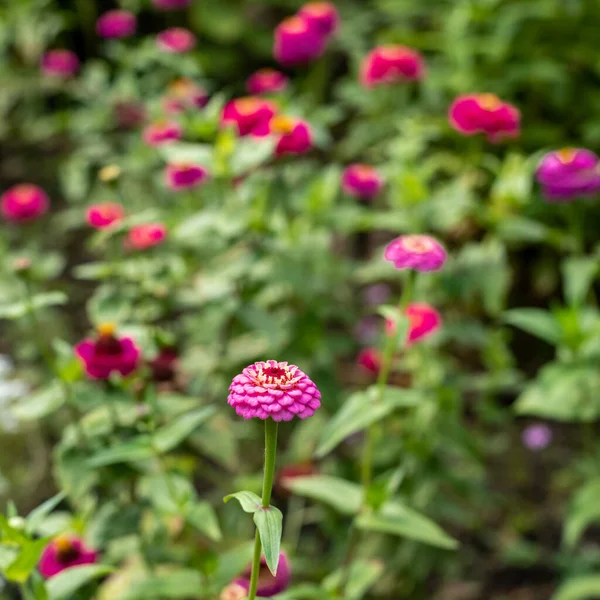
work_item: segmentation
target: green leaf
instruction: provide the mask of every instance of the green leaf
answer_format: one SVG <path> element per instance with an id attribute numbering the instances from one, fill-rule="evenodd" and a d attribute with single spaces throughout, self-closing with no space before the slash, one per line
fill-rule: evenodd
<path id="1" fill-rule="evenodd" d="M 155 453 L 150 436 L 140 436 L 132 440 L 121 443 L 100 451 L 93 456 L 87 461 L 88 467 L 95 468 L 114 464 L 134 462 L 151 458 Z"/>
<path id="2" fill-rule="evenodd" d="M 262 507 L 262 502 L 261 498 L 252 492 L 248 491 L 240 491 L 227 496 L 223 499 L 225 503 L 232 499 L 236 499 L 242 508 L 247 513 L 254 513 Z"/>
<path id="3" fill-rule="evenodd" d="M 586 482 L 584 486 L 577 491 L 575 495 L 564 526 L 563 535 L 563 541 L 568 549 L 573 549 L 576 545 L 584 531 L 590 524 L 600 521 L 600 503 L 597 501 L 600 496 L 600 478 L 596 478 Z"/>
<path id="4" fill-rule="evenodd" d="M 544 310 L 531 308 L 512 309 L 504 313 L 503 320 L 507 323 L 525 331 L 553 345 L 558 344 L 562 336 L 562 332 L 559 324 L 553 315 L 549 312 Z"/>
<path id="5" fill-rule="evenodd" d="M 356 526 L 360 529 L 395 535 L 422 542 L 445 549 L 453 549 L 457 547 L 457 542 L 443 531 L 439 526 L 429 519 L 416 511 L 405 506 L 398 501 L 392 501 L 385 504 L 379 513 L 369 513 L 359 515 L 356 520 Z"/>
<path id="6" fill-rule="evenodd" d="M 157 575 L 150 576 L 140 581 L 136 581 L 132 587 L 124 594 L 120 598 L 120 600 L 159 600 L 175 598 L 185 599 L 202 597 L 204 593 L 205 585 L 203 577 L 197 570 L 189 569 L 178 569 L 170 572 Z"/>
<path id="7" fill-rule="evenodd" d="M 45 538 L 32 541 L 28 541 L 22 545 L 16 558 L 4 571 L 4 575 L 8 580 L 16 582 L 23 583 L 28 579 L 38 563 L 41 554 L 49 540 Z"/>
<path id="8" fill-rule="evenodd" d="M 63 305 L 68 302 L 68 296 L 64 292 L 58 291 L 51 291 L 38 294 L 32 297 L 31 301 L 35 309 L 43 308 L 50 306 Z"/>
<path id="9" fill-rule="evenodd" d="M 216 410 L 215 406 L 207 406 L 180 416 L 172 422 L 157 430 L 153 437 L 154 448 L 163 453 L 167 452 L 173 449 L 187 438 L 200 425 L 215 414 Z"/>
<path id="10" fill-rule="evenodd" d="M 568 581 L 562 585 L 552 597 L 551 600 L 578 600 L 597 599 L 600 595 L 600 575 L 584 575 Z"/>
<path id="11" fill-rule="evenodd" d="M 316 475 L 304 477 L 294 477 L 286 481 L 286 486 L 294 492 L 295 494 L 317 500 L 329 505 L 342 514 L 351 515 L 358 513 L 362 500 L 362 487 L 356 484 L 342 479 L 324 475 Z"/>
<path id="12" fill-rule="evenodd" d="M 185 521 L 212 540 L 217 542 L 221 540 L 222 536 L 221 532 L 215 511 L 209 502 L 197 502 L 190 505 L 186 510 L 184 514 Z"/>
<path id="13" fill-rule="evenodd" d="M 347 600 L 361 600 L 368 591 L 377 581 L 383 573 L 384 569 L 384 564 L 378 560 L 357 560 L 351 564 L 344 592 L 344 598 Z M 344 578 L 344 569 L 338 569 L 323 581 L 323 586 L 332 591 L 337 590 L 342 583 Z"/>
<path id="14" fill-rule="evenodd" d="M 562 270 L 564 281 L 564 291 L 567 302 L 572 306 L 578 306 L 584 301 L 597 274 L 599 265 L 598 260 L 594 257 L 573 257 L 565 259 L 562 265 Z"/>
<path id="15" fill-rule="evenodd" d="M 11 406 L 11 411 L 17 419 L 24 421 L 32 421 L 40 419 L 56 411 L 65 401 L 65 396 L 64 391 L 61 385 L 58 381 L 53 381 L 52 383 L 24 398 L 20 399 Z"/>
<path id="16" fill-rule="evenodd" d="M 93 581 L 111 573 L 114 569 L 110 566 L 99 564 L 91 564 L 72 567 L 59 573 L 47 581 L 47 588 L 49 600 L 72 600 L 74 594 L 82 587 Z"/>
<path id="17" fill-rule="evenodd" d="M 35 533 L 44 520 L 52 511 L 57 506 L 59 505 L 66 496 L 66 492 L 60 492 L 40 505 L 36 508 L 32 510 L 26 518 L 27 523 L 26 528 L 27 533 L 31 534 Z"/>
<path id="18" fill-rule="evenodd" d="M 267 565 L 272 574 L 276 575 L 278 566 L 280 551 L 282 532 L 282 526 L 283 516 L 280 510 L 273 506 L 266 508 L 261 507 L 254 514 L 253 518 L 259 533 Z"/>
<path id="19" fill-rule="evenodd" d="M 10 564 L 14 562 L 17 557 L 19 553 L 19 549 L 15 546 L 5 545 L 0 544 L 0 571 L 4 571 Z"/>

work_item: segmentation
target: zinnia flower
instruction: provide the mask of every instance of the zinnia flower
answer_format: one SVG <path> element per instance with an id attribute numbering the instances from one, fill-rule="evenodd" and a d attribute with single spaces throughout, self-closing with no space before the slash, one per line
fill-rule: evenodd
<path id="1" fill-rule="evenodd" d="M 321 56 L 325 50 L 327 38 L 319 29 L 314 27 L 308 20 L 303 17 L 296 15 L 286 19 L 279 24 L 275 31 L 274 54 L 277 61 L 284 65 L 292 65 L 310 62 Z"/>
<path id="2" fill-rule="evenodd" d="M 563 201 L 569 201 L 579 196 L 591 195 L 600 191 L 600 160 L 595 153 L 587 149 L 571 148 L 564 149 L 548 153 L 542 159 L 536 171 L 536 178 L 541 185 L 545 197 L 550 201 L 558 202 Z"/>
<path id="3" fill-rule="evenodd" d="M 269 360 L 265 362 L 258 362 L 243 369 L 242 373 L 234 377 L 229 389 L 228 403 L 235 408 L 237 414 L 247 419 L 254 418 L 265 420 L 270 417 L 277 421 L 289 421 L 295 416 L 304 419 L 312 416 L 319 407 L 321 394 L 309 377 L 296 366 L 273 360 Z"/>
<path id="4" fill-rule="evenodd" d="M 397 269 L 412 269 L 423 272 L 439 270 L 443 265 L 447 258 L 447 254 L 444 248 L 435 238 L 425 235 L 414 234 L 400 236 L 391 242 L 385 249 L 384 258 L 393 263 Z"/>
<path id="5" fill-rule="evenodd" d="M 290 584 L 291 578 L 291 571 L 289 559 L 285 552 L 281 552 L 279 558 L 279 562 L 276 575 L 274 576 L 269 572 L 264 554 L 261 558 L 257 592 L 257 596 L 262 597 L 269 597 L 277 595 L 287 589 Z M 233 581 L 233 585 L 238 586 L 244 590 L 246 594 L 249 590 L 251 573 L 251 564 L 244 573 Z"/>
<path id="6" fill-rule="evenodd" d="M 176 348 L 168 346 L 160 349 L 159 354 L 147 363 L 150 368 L 153 381 L 160 383 L 173 381 L 176 377 L 179 360 L 179 355 Z"/>
<path id="7" fill-rule="evenodd" d="M 246 88 L 249 94 L 254 95 L 278 93 L 284 90 L 288 84 L 288 77 L 279 71 L 269 68 L 264 68 L 257 71 L 248 78 L 246 82 Z"/>
<path id="8" fill-rule="evenodd" d="M 134 226 L 129 230 L 127 239 L 125 242 L 126 247 L 132 248 L 138 250 L 144 250 L 160 244 L 164 241 L 167 235 L 167 231 L 165 225 L 158 223 L 148 223 Z"/>
<path id="9" fill-rule="evenodd" d="M 377 375 L 381 368 L 381 354 L 376 348 L 370 347 L 371 348 L 366 348 L 360 351 L 357 357 L 357 365 L 370 374 Z"/>
<path id="10" fill-rule="evenodd" d="M 38 567 L 40 574 L 46 579 L 50 578 L 66 569 L 77 566 L 96 563 L 98 558 L 98 553 L 94 550 L 86 546 L 82 539 L 74 535 L 60 535 L 56 537 L 46 546 L 41 555 Z"/>
<path id="11" fill-rule="evenodd" d="M 409 345 L 436 332 L 441 326 L 441 317 L 438 311 L 427 303 L 411 303 L 406 307 L 405 314 L 409 321 L 409 326 L 405 345 Z M 386 334 L 393 335 L 396 330 L 397 323 L 391 319 L 386 319 Z"/>
<path id="12" fill-rule="evenodd" d="M 191 0 L 152 0 L 152 4 L 159 10 L 175 10 L 182 9 L 188 6 L 191 2 Z"/>
<path id="13" fill-rule="evenodd" d="M 531 450 L 538 451 L 546 448 L 551 443 L 553 435 L 551 429 L 545 424 L 540 423 L 527 426 L 522 433 L 522 441 L 525 446 Z"/>
<path id="14" fill-rule="evenodd" d="M 89 207 L 86 213 L 86 218 L 89 225 L 94 228 L 99 229 L 105 229 L 115 224 L 118 224 L 124 217 L 124 210 L 121 204 L 112 202 L 104 202 L 106 203 L 96 204 Z"/>
<path id="15" fill-rule="evenodd" d="M 168 87 L 167 95 L 163 101 L 163 106 L 166 111 L 170 113 L 178 113 L 186 111 L 184 110 L 203 108 L 208 103 L 209 97 L 206 91 L 192 80 L 188 78 L 181 78 L 172 82 Z"/>
<path id="16" fill-rule="evenodd" d="M 382 188 L 383 184 L 382 178 L 378 172 L 374 167 L 363 164 L 354 164 L 347 167 L 343 172 L 341 184 L 345 193 L 363 199 L 370 199 L 376 196 Z"/>
<path id="17" fill-rule="evenodd" d="M 422 79 L 425 72 L 425 63 L 421 54 L 416 50 L 400 45 L 377 46 L 363 59 L 360 70 L 360 81 L 364 88 L 371 88 L 381 85 L 387 85 Z"/>
<path id="18" fill-rule="evenodd" d="M 280 156 L 286 154 L 301 154 L 310 150 L 312 146 L 312 135 L 310 126 L 307 122 L 300 119 L 281 115 L 273 117 L 269 124 L 270 133 L 279 137 L 275 149 L 275 155 Z"/>
<path id="19" fill-rule="evenodd" d="M 160 146 L 180 139 L 182 135 L 182 129 L 180 125 L 173 121 L 168 121 L 162 120 L 151 123 L 144 128 L 142 135 L 144 142 L 150 146 Z"/>
<path id="20" fill-rule="evenodd" d="M 232 100 L 224 106 L 220 122 L 224 125 L 235 125 L 240 136 L 251 135 L 257 137 L 267 136 L 270 132 L 269 123 L 276 111 L 275 104 L 262 98 L 250 97 L 246 97 Z"/>
<path id="21" fill-rule="evenodd" d="M 99 36 L 106 38 L 124 38 L 133 35 L 136 29 L 136 17 L 131 11 L 115 9 L 107 11 L 99 17 L 96 23 L 96 31 Z"/>
<path id="22" fill-rule="evenodd" d="M 297 15 L 304 18 L 309 24 L 323 35 L 328 36 L 334 33 L 338 27 L 339 23 L 339 14 L 333 3 L 317 1 L 315 2 L 310 2 L 302 6 Z"/>
<path id="23" fill-rule="evenodd" d="M 41 66 L 42 72 L 47 76 L 63 78 L 67 78 L 73 75 L 78 71 L 80 63 L 76 55 L 71 51 L 64 49 L 48 50 L 42 57 Z"/>
<path id="24" fill-rule="evenodd" d="M 173 190 L 178 190 L 194 188 L 205 182 L 208 177 L 208 172 L 203 166 L 191 164 L 178 163 L 166 165 L 165 176 L 167 186 Z"/>
<path id="25" fill-rule="evenodd" d="M 496 142 L 505 137 L 517 137 L 520 133 L 520 112 L 516 107 L 499 99 L 495 94 L 481 94 L 460 96 L 454 101 L 449 110 L 449 120 L 453 128 L 464 135 L 472 135 L 480 133 L 484 133 L 491 142 Z"/>
<path id="26" fill-rule="evenodd" d="M 86 339 L 75 346 L 75 353 L 82 362 L 88 377 L 95 379 L 108 379 L 112 373 L 119 373 L 123 376 L 127 376 L 134 371 L 137 367 L 141 352 L 132 338 L 126 337 L 119 338 L 115 335 L 116 327 L 112 324 L 108 323 L 98 326 L 96 339 Z"/>
<path id="27" fill-rule="evenodd" d="M 174 27 L 165 30 L 158 34 L 156 40 L 158 48 L 164 52 L 173 53 L 183 53 L 189 51 L 195 47 L 196 43 L 196 37 L 192 32 L 184 28 L 178 27 Z"/>
<path id="28" fill-rule="evenodd" d="M 26 183 L 16 185 L 5 191 L 0 198 L 0 208 L 3 216 L 6 220 L 14 222 L 23 222 L 33 220 L 47 212 L 50 203 L 49 198 L 45 191 L 36 185 Z"/>

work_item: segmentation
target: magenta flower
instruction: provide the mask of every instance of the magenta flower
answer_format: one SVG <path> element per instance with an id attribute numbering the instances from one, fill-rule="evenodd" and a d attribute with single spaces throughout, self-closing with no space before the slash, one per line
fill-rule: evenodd
<path id="1" fill-rule="evenodd" d="M 95 204 L 89 207 L 86 213 L 86 218 L 89 225 L 96 229 L 105 229 L 117 224 L 123 220 L 125 214 L 122 205 L 118 203 L 108 202 L 99 204 Z"/>
<path id="2" fill-rule="evenodd" d="M 411 81 L 419 80 L 424 77 L 425 69 L 425 63 L 421 54 L 416 50 L 400 45 L 390 46 L 380 46 L 375 48 L 363 59 L 360 70 L 360 83 L 367 89 L 382 85 L 388 85 Z"/>
<path id="3" fill-rule="evenodd" d="M 181 78 L 172 82 L 168 87 L 167 95 L 163 101 L 163 106 L 166 112 L 173 113 L 180 113 L 187 110 L 203 108 L 209 102 L 209 94 L 192 80 L 188 78 Z"/>
<path id="4" fill-rule="evenodd" d="M 293 16 L 286 19 L 279 24 L 275 31 L 274 54 L 277 61 L 284 65 L 292 65 L 310 62 L 321 56 L 325 50 L 327 38 L 306 19 L 300 16 Z"/>
<path id="5" fill-rule="evenodd" d="M 522 441 L 525 446 L 531 450 L 536 451 L 543 450 L 551 443 L 553 436 L 552 430 L 546 425 L 542 423 L 538 423 L 529 426 L 524 429 L 522 433 Z"/>
<path id="6" fill-rule="evenodd" d="M 56 537 L 46 546 L 41 555 L 38 565 L 38 569 L 41 575 L 46 579 L 50 578 L 66 569 L 77 566 L 96 563 L 98 559 L 98 553 L 94 550 L 86 546 L 82 539 L 74 535 L 61 535 Z"/>
<path id="7" fill-rule="evenodd" d="M 467 136 L 484 133 L 490 142 L 497 142 L 506 137 L 518 137 L 520 133 L 520 111 L 514 106 L 499 99 L 495 94 L 485 94 L 465 95 L 457 97 L 449 109 L 449 120 L 452 127 L 459 132 Z"/>
<path id="8" fill-rule="evenodd" d="M 268 135 L 270 131 L 269 123 L 271 119 L 275 114 L 276 108 L 275 104 L 262 98 L 250 97 L 246 97 L 232 100 L 225 105 L 221 117 L 221 124 L 226 126 L 231 124 L 235 126 L 240 136 L 251 135 L 255 137 L 262 137 Z"/>
<path id="9" fill-rule="evenodd" d="M 555 202 L 567 202 L 579 196 L 591 195 L 600 191 L 600 160 L 595 153 L 587 149 L 569 148 L 548 153 L 542 159 L 536 171 L 536 177 L 541 186 L 547 200 Z"/>
<path id="10" fill-rule="evenodd" d="M 158 245 L 164 242 L 167 236 L 167 231 L 166 226 L 161 223 L 147 223 L 133 226 L 129 231 L 127 238 L 124 243 L 126 248 L 138 250 L 144 250 Z"/>
<path id="11" fill-rule="evenodd" d="M 48 76 L 60 78 L 68 78 L 74 75 L 78 71 L 80 64 L 79 60 L 73 52 L 65 49 L 48 50 L 43 56 L 41 62 L 41 68 L 43 73 Z"/>
<path id="12" fill-rule="evenodd" d="M 289 81 L 287 76 L 279 71 L 269 68 L 264 68 L 257 71 L 248 78 L 246 82 L 246 88 L 249 94 L 253 95 L 270 94 L 282 92 L 287 86 Z"/>
<path id="13" fill-rule="evenodd" d="M 291 581 L 291 571 L 289 559 L 285 552 L 280 552 L 279 561 L 276 575 L 274 576 L 269 572 L 264 554 L 261 558 L 261 568 L 260 566 L 257 594 L 258 597 L 272 597 L 286 590 L 289 586 Z M 233 585 L 243 589 L 245 598 L 250 586 L 251 566 L 249 566 L 247 570 L 239 577 L 232 582 Z"/>
<path id="14" fill-rule="evenodd" d="M 357 363 L 360 368 L 372 375 L 377 375 L 381 368 L 382 361 L 380 352 L 376 348 L 371 347 L 361 350 L 357 357 Z"/>
<path id="15" fill-rule="evenodd" d="M 321 1 L 310 2 L 302 6 L 298 12 L 298 16 L 305 19 L 309 25 L 318 31 L 324 36 L 328 36 L 334 33 L 337 29 L 339 25 L 339 14 L 333 3 Z"/>
<path id="16" fill-rule="evenodd" d="M 444 248 L 435 238 L 426 235 L 415 234 L 400 236 L 391 242 L 385 249 L 384 258 L 393 263 L 397 269 L 411 269 L 419 271 L 432 271 L 439 270 L 444 264 L 447 258 L 447 254 Z"/>
<path id="17" fill-rule="evenodd" d="M 119 373 L 123 376 L 130 375 L 137 367 L 141 352 L 132 338 L 126 337 L 118 338 L 115 334 L 115 325 L 107 323 L 100 325 L 97 329 L 98 333 L 96 339 L 87 338 L 75 346 L 75 353 L 81 361 L 88 376 L 94 379 L 108 379 L 112 373 Z"/>
<path id="18" fill-rule="evenodd" d="M 383 179 L 375 168 L 371 166 L 363 164 L 354 164 L 347 167 L 343 172 L 341 184 L 345 193 L 363 199 L 371 199 L 377 195 L 383 186 Z"/>
<path id="19" fill-rule="evenodd" d="M 196 37 L 192 32 L 184 28 L 178 27 L 174 27 L 165 30 L 158 34 L 156 40 L 158 48 L 164 52 L 173 53 L 183 53 L 192 50 L 196 44 Z"/>
<path id="20" fill-rule="evenodd" d="M 428 304 L 424 303 L 409 303 L 404 313 L 409 321 L 409 326 L 405 345 L 409 345 L 438 331 L 441 326 L 442 321 L 441 316 L 437 310 Z M 397 323 L 392 319 L 386 319 L 386 334 L 392 335 L 396 332 Z"/>
<path id="21" fill-rule="evenodd" d="M 269 123 L 270 133 L 277 136 L 277 142 L 275 150 L 275 156 L 281 156 L 287 154 L 302 154 L 308 152 L 312 146 L 312 134 L 309 123 L 300 119 L 281 115 L 272 118 Z"/>
<path id="22" fill-rule="evenodd" d="M 203 166 L 191 164 L 178 163 L 178 164 L 168 164 L 165 171 L 165 178 L 167 186 L 172 190 L 177 190 L 190 189 L 198 186 L 205 182 L 208 178 L 208 172 Z"/>
<path id="23" fill-rule="evenodd" d="M 171 10 L 177 10 L 185 8 L 191 4 L 191 0 L 151 0 L 154 7 L 160 10 L 166 11 Z"/>
<path id="24" fill-rule="evenodd" d="M 160 120 L 149 124 L 143 129 L 142 137 L 145 143 L 150 146 L 159 146 L 170 143 L 174 141 L 178 141 L 182 136 L 182 129 L 180 125 L 174 121 Z"/>
<path id="25" fill-rule="evenodd" d="M 50 202 L 49 198 L 45 191 L 36 185 L 26 183 L 16 185 L 5 191 L 0 198 L 0 209 L 4 218 L 8 221 L 15 222 L 21 222 L 30 221 L 35 219 L 46 213 L 49 208 Z"/>
<path id="26" fill-rule="evenodd" d="M 128 37 L 134 34 L 136 29 L 136 17 L 131 11 L 115 9 L 107 11 L 99 17 L 96 23 L 96 32 L 100 37 L 109 38 L 123 38 Z"/>
<path id="27" fill-rule="evenodd" d="M 235 408 L 237 414 L 247 419 L 254 418 L 265 420 L 271 417 L 275 421 L 289 421 L 295 416 L 304 419 L 312 416 L 319 407 L 321 394 L 309 377 L 296 366 L 273 360 L 269 360 L 265 362 L 258 362 L 243 369 L 242 373 L 234 377 L 229 389 L 228 403 Z"/>

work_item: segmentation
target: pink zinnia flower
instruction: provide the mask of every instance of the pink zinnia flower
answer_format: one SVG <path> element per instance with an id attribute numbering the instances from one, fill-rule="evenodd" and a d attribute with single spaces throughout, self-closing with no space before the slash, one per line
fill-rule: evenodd
<path id="1" fill-rule="evenodd" d="M 86 546 L 82 539 L 74 535 L 60 535 L 56 537 L 46 546 L 41 555 L 38 567 L 40 574 L 46 579 L 50 578 L 66 569 L 77 566 L 96 563 L 98 559 L 98 553 L 94 550 Z"/>
<path id="2" fill-rule="evenodd" d="M 108 323 L 98 326 L 96 339 L 87 338 L 75 346 L 75 353 L 82 362 L 88 377 L 95 379 L 108 379 L 112 373 L 119 373 L 123 376 L 130 375 L 137 367 L 141 352 L 132 338 L 126 337 L 119 338 L 115 335 L 116 327 L 112 324 Z"/>
<path id="3" fill-rule="evenodd" d="M 281 115 L 273 117 L 270 121 L 269 125 L 270 133 L 279 136 L 275 150 L 275 155 L 280 156 L 286 154 L 301 154 L 310 150 L 312 146 L 312 134 L 310 126 L 307 122 L 300 119 Z"/>
<path id="4" fill-rule="evenodd" d="M 191 4 L 191 0 L 152 0 L 152 4 L 159 10 L 176 10 L 185 8 Z"/>
<path id="5" fill-rule="evenodd" d="M 143 129 L 142 137 L 145 143 L 150 146 L 160 146 L 181 139 L 182 135 L 182 129 L 180 125 L 173 121 L 160 120 L 149 124 Z"/>
<path id="6" fill-rule="evenodd" d="M 443 246 L 434 238 L 427 235 L 414 234 L 400 236 L 391 242 L 385 249 L 384 258 L 393 263 L 397 269 L 413 269 L 419 271 L 432 271 L 439 270 L 443 265 L 447 258 L 447 254 Z"/>
<path id="7" fill-rule="evenodd" d="M 538 423 L 529 426 L 524 429 L 522 433 L 522 441 L 525 446 L 531 450 L 536 451 L 543 450 L 551 443 L 553 435 L 551 429 L 546 424 Z"/>
<path id="8" fill-rule="evenodd" d="M 371 347 L 361 350 L 357 357 L 357 365 L 370 374 L 377 375 L 381 368 L 381 354 L 376 348 Z"/>
<path id="9" fill-rule="evenodd" d="M 184 28 L 178 27 L 174 27 L 163 31 L 156 36 L 157 45 L 162 51 L 170 53 L 183 53 L 189 51 L 195 47 L 196 43 L 196 37 L 192 32 Z"/>
<path id="10" fill-rule="evenodd" d="M 86 213 L 86 218 L 89 225 L 94 228 L 99 229 L 104 229 L 121 222 L 124 217 L 124 210 L 121 204 L 112 202 L 104 202 L 106 203 L 96 204 L 89 207 Z"/>
<path id="11" fill-rule="evenodd" d="M 5 191 L 0 198 L 0 208 L 3 216 L 6 220 L 14 222 L 21 222 L 33 220 L 47 212 L 50 203 L 49 198 L 45 191 L 36 185 L 24 183 L 16 185 Z"/>
<path id="12" fill-rule="evenodd" d="M 167 230 L 164 224 L 158 223 L 148 223 L 134 226 L 129 230 L 127 239 L 125 241 L 125 246 L 137 250 L 144 250 L 160 244 L 164 241 L 167 235 Z"/>
<path id="13" fill-rule="evenodd" d="M 579 196 L 591 195 L 600 191 L 600 160 L 596 154 L 590 150 L 577 148 L 564 148 L 564 149 L 548 153 L 542 159 L 536 171 L 536 178 L 541 185 L 546 200 L 557 202 L 567 202 Z"/>
<path id="14" fill-rule="evenodd" d="M 246 97 L 232 100 L 224 106 L 220 122 L 224 125 L 235 125 L 240 136 L 251 135 L 257 137 L 267 136 L 270 132 L 269 123 L 276 111 L 275 104 L 262 98 L 250 97 Z"/>
<path id="15" fill-rule="evenodd" d="M 421 54 L 415 50 L 401 45 L 377 46 L 363 59 L 360 70 L 360 81 L 364 88 L 371 88 L 381 85 L 387 85 L 423 79 L 425 71 L 425 62 Z"/>
<path id="16" fill-rule="evenodd" d="M 246 82 L 246 88 L 249 94 L 256 95 L 277 93 L 283 91 L 287 86 L 289 81 L 287 76 L 279 71 L 269 68 L 264 68 L 257 71 L 248 78 Z"/>
<path id="17" fill-rule="evenodd" d="M 269 360 L 265 362 L 258 362 L 243 369 L 242 373 L 234 377 L 229 389 L 228 403 L 235 408 L 237 414 L 247 419 L 254 418 L 265 420 L 270 417 L 277 421 L 290 421 L 295 415 L 302 419 L 312 416 L 319 407 L 321 394 L 309 377 L 296 366 L 273 360 Z"/>
<path id="18" fill-rule="evenodd" d="M 203 166 L 199 165 L 178 163 L 179 164 L 168 164 L 165 171 L 166 184 L 170 189 L 175 190 L 189 189 L 200 185 L 205 182 L 208 177 L 208 172 Z"/>
<path id="19" fill-rule="evenodd" d="M 257 592 L 257 597 L 269 597 L 274 596 L 284 591 L 289 587 L 291 579 L 291 571 L 289 559 L 285 552 L 281 552 L 279 556 L 279 562 L 276 575 L 274 577 L 269 570 L 264 555 L 261 558 L 259 577 Z M 243 589 L 246 595 L 249 590 L 251 573 L 251 565 L 249 565 L 246 571 L 232 582 L 233 585 L 238 586 Z"/>
<path id="20" fill-rule="evenodd" d="M 520 112 L 516 107 L 499 99 L 495 94 L 485 94 L 465 95 L 457 97 L 449 109 L 449 118 L 451 126 L 456 130 L 466 136 L 484 133 L 491 142 L 496 142 L 505 137 L 517 137 L 520 133 Z"/>
<path id="21" fill-rule="evenodd" d="M 115 9 L 107 11 L 99 17 L 96 23 L 96 31 L 99 36 L 106 38 L 124 38 L 133 35 L 136 29 L 136 17 L 131 11 Z"/>
<path id="22" fill-rule="evenodd" d="M 304 18 L 311 26 L 324 35 L 328 36 L 334 33 L 338 27 L 339 23 L 339 14 L 333 3 L 322 1 L 310 2 L 302 6 L 297 15 Z"/>
<path id="23" fill-rule="evenodd" d="M 354 164 L 347 167 L 343 172 L 341 185 L 344 192 L 350 195 L 364 199 L 370 199 L 376 196 L 382 188 L 383 184 L 382 178 L 378 172 L 374 167 L 363 164 Z"/>
<path id="24" fill-rule="evenodd" d="M 166 111 L 170 113 L 178 113 L 186 111 L 184 110 L 203 108 L 209 102 L 209 94 L 192 80 L 188 78 L 180 78 L 169 84 L 167 94 L 163 101 L 163 106 Z"/>
<path id="25" fill-rule="evenodd" d="M 438 311 L 427 303 L 410 303 L 407 307 L 404 314 L 408 317 L 409 325 L 406 341 L 406 345 L 409 345 L 436 332 L 441 326 L 441 317 Z M 394 335 L 397 324 L 394 319 L 386 319 L 386 333 L 389 335 Z"/>
<path id="26" fill-rule="evenodd" d="M 325 50 L 327 38 L 319 29 L 314 27 L 308 20 L 303 17 L 296 15 L 286 19 L 279 24 L 275 31 L 274 54 L 277 61 L 284 65 L 292 65 L 310 62 L 321 56 Z"/>
<path id="27" fill-rule="evenodd" d="M 67 78 L 73 75 L 78 71 L 80 63 L 76 55 L 71 51 L 64 49 L 48 50 L 43 56 L 41 62 L 41 68 L 43 73 L 48 76 L 63 78 Z"/>

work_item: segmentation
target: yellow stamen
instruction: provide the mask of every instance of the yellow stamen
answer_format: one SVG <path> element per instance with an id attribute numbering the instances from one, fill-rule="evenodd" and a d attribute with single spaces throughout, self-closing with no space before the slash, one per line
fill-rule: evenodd
<path id="1" fill-rule="evenodd" d="M 564 164 L 567 164 L 573 161 L 576 155 L 576 149 L 568 147 L 557 151 L 556 155 L 560 162 Z"/>
<path id="2" fill-rule="evenodd" d="M 271 132 L 285 135 L 292 133 L 296 125 L 296 121 L 292 118 L 284 115 L 280 115 L 272 118 L 270 122 L 270 126 Z"/>
<path id="3" fill-rule="evenodd" d="M 102 182 L 107 183 L 116 180 L 121 174 L 121 168 L 117 165 L 113 164 L 103 167 L 98 173 L 98 177 Z"/>
<path id="4" fill-rule="evenodd" d="M 255 98 L 249 97 L 247 98 L 242 98 L 236 101 L 236 107 L 238 111 L 241 115 L 248 115 L 258 110 L 261 105 L 261 101 Z"/>
<path id="5" fill-rule="evenodd" d="M 416 236 L 406 236 L 403 240 L 403 245 L 405 249 L 418 253 L 424 253 L 429 251 L 432 247 L 431 241 L 426 238 L 422 236 L 414 235 Z"/>
<path id="6" fill-rule="evenodd" d="M 295 16 L 285 19 L 282 23 L 282 28 L 288 33 L 301 33 L 307 31 L 307 24 L 302 18 Z"/>
<path id="7" fill-rule="evenodd" d="M 116 325 L 113 323 L 102 323 L 97 326 L 97 331 L 100 337 L 108 337 L 113 336 L 116 330 Z"/>
<path id="8" fill-rule="evenodd" d="M 502 105 L 502 101 L 494 94 L 487 93 L 489 94 L 482 94 L 477 97 L 477 100 L 481 108 L 487 111 L 493 111 L 499 109 Z"/>
<path id="9" fill-rule="evenodd" d="M 70 536 L 65 534 L 57 536 L 54 540 L 54 544 L 59 554 L 60 553 L 66 553 L 70 551 L 72 547 L 72 544 Z"/>

